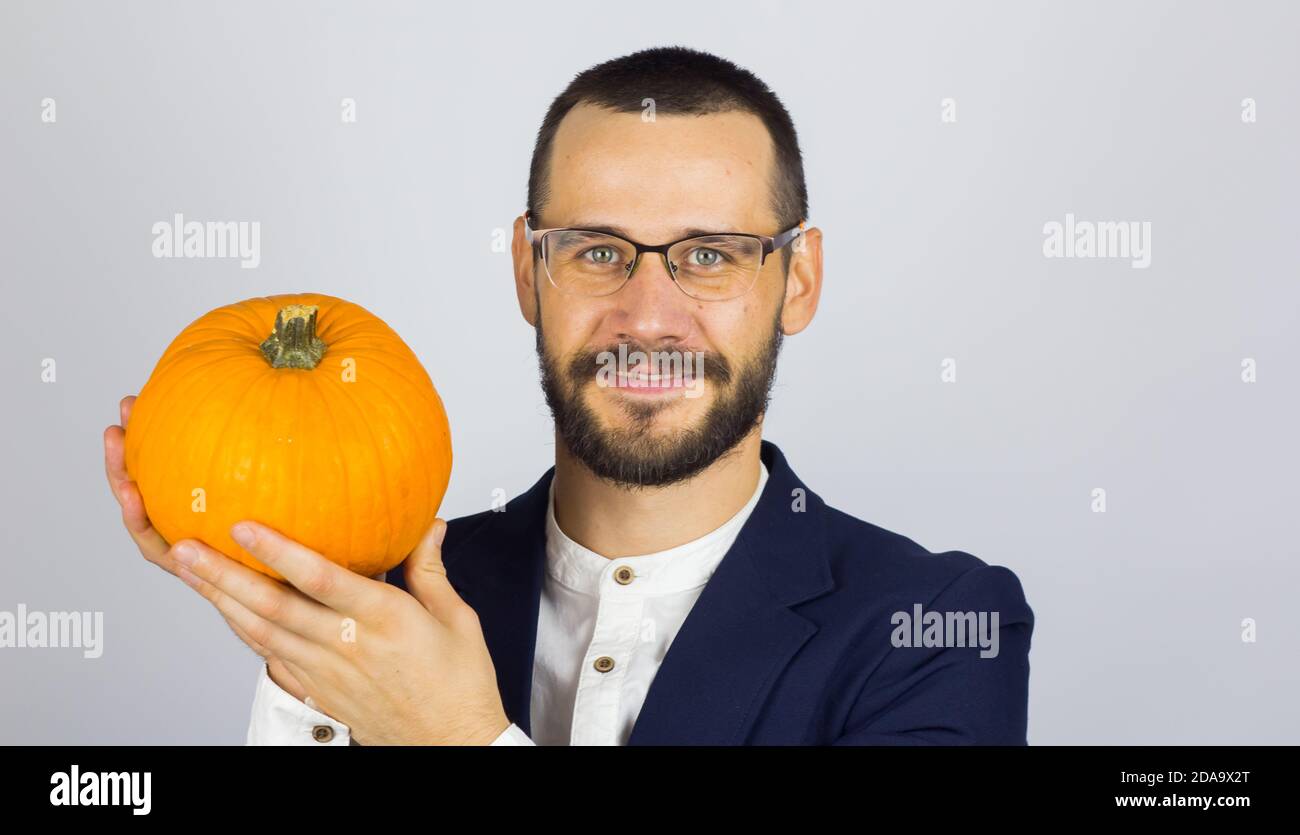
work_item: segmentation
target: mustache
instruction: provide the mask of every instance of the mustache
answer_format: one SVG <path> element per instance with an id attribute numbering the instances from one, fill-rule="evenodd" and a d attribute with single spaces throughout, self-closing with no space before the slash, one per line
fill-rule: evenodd
<path id="1" fill-rule="evenodd" d="M 717 352 L 706 352 L 683 348 L 661 348 L 653 349 L 643 346 L 638 343 L 627 342 L 613 344 L 604 348 L 580 350 L 574 354 L 566 365 L 566 373 L 570 381 L 577 387 L 595 378 L 596 372 L 605 365 L 599 359 L 601 355 L 607 353 L 617 357 L 622 346 L 628 357 L 632 357 L 638 351 L 642 352 L 648 362 L 653 351 L 659 354 L 674 353 L 685 355 L 690 354 L 692 360 L 697 352 L 705 357 L 696 373 L 697 379 L 706 375 L 703 366 L 707 366 L 707 376 L 713 383 L 725 386 L 731 382 L 735 373 L 732 365 L 725 356 Z"/>

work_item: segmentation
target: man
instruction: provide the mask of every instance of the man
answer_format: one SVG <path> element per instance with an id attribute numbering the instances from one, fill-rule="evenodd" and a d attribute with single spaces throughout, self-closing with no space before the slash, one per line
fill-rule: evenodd
<path id="1" fill-rule="evenodd" d="M 760 438 L 781 339 L 805 329 L 817 309 L 822 280 L 822 233 L 805 225 L 807 197 L 797 136 L 786 109 L 757 77 L 718 57 L 677 47 L 640 51 L 584 71 L 553 103 L 538 134 L 529 181 L 528 212 L 516 220 L 512 250 L 519 308 L 535 331 L 543 388 L 556 423 L 556 465 L 504 508 L 436 524 L 404 564 L 383 582 L 349 573 L 273 531 L 251 522 L 234 526 L 235 539 L 294 585 L 287 589 L 194 541 L 168 545 L 150 528 L 140 498 L 121 466 L 122 427 L 105 432 L 109 477 L 128 527 L 145 556 L 179 575 L 218 607 L 237 634 L 267 660 L 249 731 L 249 743 L 688 744 L 1025 744 L 1029 655 L 1033 618 L 1015 575 L 962 552 L 932 554 L 908 539 L 831 509 L 801 482 L 776 446 Z M 363 640 L 340 642 L 340 619 L 351 618 Z"/>

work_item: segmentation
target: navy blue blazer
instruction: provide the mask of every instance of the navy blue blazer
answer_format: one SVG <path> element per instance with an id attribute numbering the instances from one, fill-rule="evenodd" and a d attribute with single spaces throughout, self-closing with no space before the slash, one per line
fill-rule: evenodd
<path id="1" fill-rule="evenodd" d="M 761 455 L 770 475 L 757 505 L 681 627 L 652 682 L 629 739 L 631 745 L 766 745 L 1027 744 L 1028 663 L 1033 617 L 1015 573 L 962 552 L 931 553 L 913 541 L 829 507 L 799 480 L 776 445 L 763 441 Z M 528 733 L 534 648 L 545 559 L 545 522 L 552 467 L 526 492 L 510 501 L 503 512 L 487 511 L 449 521 L 442 557 L 452 585 L 479 616 L 508 718 Z M 901 641 L 896 612 L 915 614 L 918 603 L 925 612 L 999 612 L 998 655 L 982 658 L 980 646 L 894 646 Z M 388 575 L 388 582 L 405 588 L 400 566 Z M 800 494 L 806 502 L 800 512 L 795 509 Z"/>

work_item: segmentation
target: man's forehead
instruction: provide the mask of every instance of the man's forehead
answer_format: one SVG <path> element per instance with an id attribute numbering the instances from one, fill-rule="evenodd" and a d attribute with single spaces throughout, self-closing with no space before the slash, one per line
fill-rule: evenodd
<path id="1" fill-rule="evenodd" d="M 640 112 L 622 113 L 586 104 L 575 107 L 562 121 L 554 138 L 548 174 L 549 194 L 545 211 L 548 224 L 631 229 L 687 234 L 696 229 L 715 231 L 746 231 L 772 217 L 770 201 L 774 153 L 770 136 L 758 116 L 738 110 L 703 115 L 657 114 L 653 122 L 644 121 Z M 649 217 L 663 223 L 644 223 Z"/>
<path id="2" fill-rule="evenodd" d="M 676 160 L 685 164 L 696 162 L 719 162 L 731 168 L 747 168 L 763 176 L 774 155 L 770 134 L 759 117 L 745 111 L 729 111 L 699 115 L 681 114 L 658 114 L 648 122 L 641 112 L 619 112 L 588 104 L 576 105 L 561 121 L 552 144 L 552 168 L 603 160 L 642 157 Z"/>

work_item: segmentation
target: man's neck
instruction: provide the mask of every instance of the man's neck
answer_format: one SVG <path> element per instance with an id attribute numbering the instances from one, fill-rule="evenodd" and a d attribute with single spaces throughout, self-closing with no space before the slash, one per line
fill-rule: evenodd
<path id="1" fill-rule="evenodd" d="M 600 479 L 570 455 L 562 440 L 557 437 L 554 488 L 556 522 L 568 537 L 589 549 L 610 559 L 654 553 L 681 545 L 712 532 L 741 510 L 753 495 L 760 477 L 761 425 L 755 428 L 734 449 L 689 480 L 665 487 L 631 490 Z"/>

